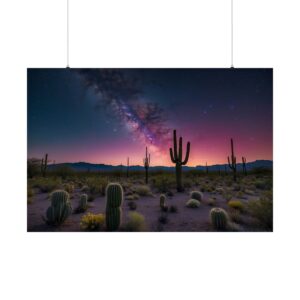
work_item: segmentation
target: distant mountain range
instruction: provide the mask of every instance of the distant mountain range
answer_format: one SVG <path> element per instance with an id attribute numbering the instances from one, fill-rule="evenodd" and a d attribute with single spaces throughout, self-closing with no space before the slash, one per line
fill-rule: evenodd
<path id="1" fill-rule="evenodd" d="M 114 171 L 123 169 L 124 170 L 128 167 L 124 165 L 117 165 L 117 166 L 102 164 L 95 164 L 83 162 L 77 162 L 75 163 L 67 163 L 53 164 L 48 166 L 48 170 L 54 170 L 63 166 L 69 167 L 75 171 L 89 171 L 93 172 L 100 171 Z M 257 160 L 252 162 L 246 163 L 247 170 L 251 170 L 255 168 L 262 168 L 273 169 L 273 161 L 269 160 Z M 208 166 L 209 171 L 220 171 L 218 170 L 224 171 L 226 166 L 228 171 L 229 169 L 228 164 L 221 164 L 219 165 L 214 165 Z M 165 171 L 174 171 L 176 167 L 158 166 L 149 167 L 149 171 L 156 171 L 160 170 Z M 183 171 L 196 170 L 201 170 L 205 171 L 207 166 L 198 166 L 192 167 L 187 166 L 183 166 Z M 134 166 L 129 166 L 129 170 L 136 171 L 140 171 L 144 170 L 144 166 L 136 165 Z M 242 170 L 242 163 L 237 163 L 237 169 L 238 171 Z"/>

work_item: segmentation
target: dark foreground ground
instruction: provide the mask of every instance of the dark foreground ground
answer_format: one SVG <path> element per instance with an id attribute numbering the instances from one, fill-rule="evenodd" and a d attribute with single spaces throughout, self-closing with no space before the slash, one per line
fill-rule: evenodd
<path id="1" fill-rule="evenodd" d="M 238 183 L 232 183 L 230 177 L 218 177 L 208 178 L 204 177 L 194 180 L 197 184 L 186 188 L 184 193 L 177 193 L 175 188 L 172 188 L 172 183 L 169 184 L 166 205 L 170 206 L 173 205 L 177 207 L 177 212 L 169 212 L 163 215 L 167 216 L 167 223 L 163 224 L 158 220 L 162 213 L 159 204 L 159 197 L 161 193 L 155 185 L 150 187 L 150 195 L 140 195 L 138 200 L 134 200 L 137 205 L 136 211 L 144 216 L 145 222 L 145 231 L 186 232 L 199 232 L 214 231 L 210 221 L 209 213 L 212 207 L 220 207 L 226 210 L 235 226 L 233 231 L 271 231 L 271 228 L 265 225 L 273 221 L 263 219 L 272 217 L 270 214 L 270 207 L 261 206 L 256 213 L 248 211 L 248 204 L 254 201 L 258 202 L 263 197 L 267 194 L 270 198 L 271 190 L 267 183 L 270 182 L 270 176 L 249 176 L 246 178 L 240 179 Z M 96 214 L 100 213 L 105 214 L 105 196 L 95 192 L 93 202 L 88 202 L 89 206 L 86 212 L 78 214 L 73 213 L 62 226 L 56 227 L 47 225 L 42 218 L 50 204 L 50 200 L 49 196 L 51 191 L 43 192 L 44 188 L 35 187 L 34 180 L 29 180 L 29 186 L 31 189 L 31 194 L 29 198 L 27 215 L 28 221 L 28 231 L 54 231 L 58 232 L 63 231 L 83 231 L 80 227 L 80 220 L 83 215 L 89 212 Z M 204 196 L 200 208 L 190 208 L 186 207 L 186 203 L 190 198 L 190 192 L 193 190 L 202 190 Z M 74 189 L 70 192 L 72 207 L 77 208 L 80 196 L 83 192 L 76 182 L 64 179 L 62 187 L 70 182 L 74 185 Z M 130 184 L 125 184 L 125 194 L 131 193 L 137 187 L 145 187 L 139 179 L 136 183 L 133 179 Z M 123 225 L 128 221 L 129 210 L 127 196 L 122 204 L 123 214 Z M 231 208 L 228 204 L 228 200 L 239 200 L 242 204 L 244 208 L 238 210 Z M 213 198 L 215 202 L 213 206 L 209 205 L 209 200 Z"/>

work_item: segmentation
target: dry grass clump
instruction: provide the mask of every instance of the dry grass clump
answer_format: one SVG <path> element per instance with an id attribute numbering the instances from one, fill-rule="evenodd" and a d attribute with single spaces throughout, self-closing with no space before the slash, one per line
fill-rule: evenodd
<path id="1" fill-rule="evenodd" d="M 96 214 L 88 213 L 83 216 L 82 217 L 80 221 L 80 228 L 83 230 L 92 231 L 104 229 L 105 223 L 105 216 L 102 214 Z"/>
<path id="2" fill-rule="evenodd" d="M 148 187 L 150 186 L 144 185 L 138 185 L 136 186 L 135 186 L 133 190 L 134 190 L 134 192 L 138 194 L 140 196 L 152 196 L 152 193 L 150 188 Z"/>
<path id="3" fill-rule="evenodd" d="M 130 212 L 129 214 L 129 218 L 124 227 L 124 230 L 127 231 L 134 232 L 138 232 L 145 231 L 146 229 L 145 219 L 143 215 L 137 212 Z"/>

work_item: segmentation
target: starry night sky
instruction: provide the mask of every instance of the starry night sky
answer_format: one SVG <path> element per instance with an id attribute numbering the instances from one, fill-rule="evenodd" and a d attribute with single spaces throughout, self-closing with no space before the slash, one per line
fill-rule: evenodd
<path id="1" fill-rule="evenodd" d="M 49 158 L 57 163 L 82 161 L 117 165 L 126 163 L 126 158 L 130 157 L 131 165 L 137 164 L 141 166 L 146 144 L 151 151 L 151 165 L 171 165 L 168 149 L 172 144 L 172 130 L 177 128 L 177 135 L 183 137 L 184 151 L 188 140 L 192 143 L 188 166 L 225 163 L 230 150 L 230 137 L 234 139 L 236 155 L 239 162 L 242 156 L 246 156 L 248 162 L 258 159 L 272 159 L 272 92 L 273 88 L 272 69 L 28 69 L 28 157 L 41 158 L 45 153 L 49 153 Z"/>

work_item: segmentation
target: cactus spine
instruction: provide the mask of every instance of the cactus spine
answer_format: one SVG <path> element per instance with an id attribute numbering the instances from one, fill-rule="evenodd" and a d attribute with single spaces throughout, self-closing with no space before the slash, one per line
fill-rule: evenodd
<path id="1" fill-rule="evenodd" d="M 47 155 L 46 153 L 45 158 L 42 158 L 41 165 L 41 172 L 43 177 L 47 176 L 46 175 L 46 173 L 48 162 L 48 153 Z"/>
<path id="2" fill-rule="evenodd" d="M 145 158 L 143 160 L 145 171 L 145 183 L 148 184 L 148 171 L 150 164 L 150 152 L 148 156 L 148 153 L 147 148 L 146 146 L 146 151 Z"/>
<path id="3" fill-rule="evenodd" d="M 246 176 L 247 175 L 246 162 L 246 158 L 244 157 L 242 157 L 243 168 L 243 172 Z"/>
<path id="4" fill-rule="evenodd" d="M 228 225 L 228 216 L 226 212 L 226 211 L 221 208 L 212 208 L 210 212 L 210 216 L 211 222 L 214 228 L 214 229 L 223 231 L 227 229 Z"/>
<path id="5" fill-rule="evenodd" d="M 237 178 L 236 177 L 236 158 L 234 154 L 234 147 L 233 140 L 231 137 L 231 161 L 230 163 L 230 158 L 228 155 L 228 163 L 230 170 L 231 168 L 233 172 L 233 176 L 235 182 Z"/>
<path id="6" fill-rule="evenodd" d="M 189 158 L 190 148 L 190 142 L 187 143 L 186 155 L 184 160 L 182 160 L 182 137 L 179 138 L 179 151 L 177 151 L 177 143 L 176 130 L 174 130 L 173 133 L 173 137 L 174 151 L 171 147 L 170 150 L 170 157 L 172 162 L 176 164 L 176 175 L 177 189 L 178 193 L 183 191 L 182 180 L 182 166 L 187 164 Z"/>
<path id="7" fill-rule="evenodd" d="M 122 215 L 122 211 L 121 207 L 123 200 L 123 190 L 121 185 L 117 183 L 109 183 L 106 189 L 106 226 L 108 231 L 115 231 L 119 229 L 121 223 Z"/>
<path id="8" fill-rule="evenodd" d="M 72 212 L 72 209 L 71 204 L 69 199 L 69 195 L 66 191 L 62 190 L 55 190 L 51 195 L 51 205 L 47 210 L 46 215 L 47 219 L 44 219 L 48 224 L 53 225 L 59 225 L 63 223 L 69 216 Z"/>

